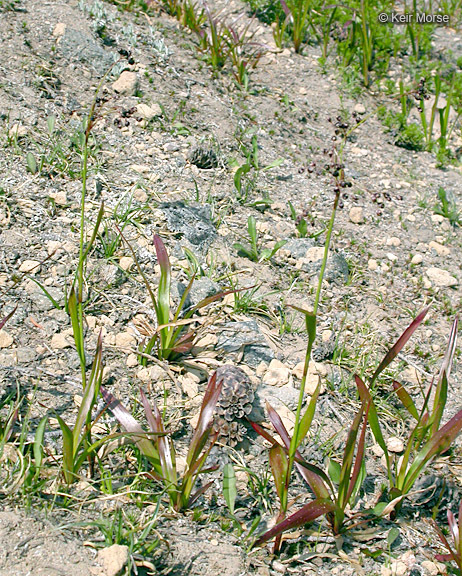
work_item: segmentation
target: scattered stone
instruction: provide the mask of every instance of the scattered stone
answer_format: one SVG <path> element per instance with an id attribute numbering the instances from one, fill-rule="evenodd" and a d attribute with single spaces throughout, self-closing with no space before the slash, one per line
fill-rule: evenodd
<path id="1" fill-rule="evenodd" d="M 287 366 L 277 359 L 273 359 L 270 363 L 268 369 L 263 378 L 263 382 L 271 386 L 283 386 L 289 382 L 290 372 L 289 368 Z"/>
<path id="2" fill-rule="evenodd" d="M 137 105 L 136 110 L 137 108 L 137 115 L 146 120 L 149 121 L 154 118 L 162 115 L 162 111 L 159 104 L 155 103 L 150 106 L 146 104 L 142 103 Z"/>
<path id="3" fill-rule="evenodd" d="M 442 256 L 446 256 L 450 254 L 450 249 L 447 247 L 434 241 L 430 241 L 429 246 L 430 250 L 434 250 L 438 255 Z"/>
<path id="4" fill-rule="evenodd" d="M 133 354 L 129 354 L 127 357 L 126 363 L 128 367 L 134 367 L 138 365 L 138 359 L 136 354 L 132 353 Z"/>
<path id="5" fill-rule="evenodd" d="M 391 563 L 391 575 L 394 576 L 405 576 L 408 571 L 408 567 L 405 563 L 400 560 L 398 560 Z"/>
<path id="6" fill-rule="evenodd" d="M 72 333 L 72 329 L 63 332 L 54 334 L 51 340 L 50 347 L 55 350 L 65 349 L 72 346 L 72 339 L 71 335 Z"/>
<path id="7" fill-rule="evenodd" d="M 368 262 L 368 269 L 372 271 L 373 271 L 377 270 L 379 266 L 377 261 L 376 260 L 371 258 Z"/>
<path id="8" fill-rule="evenodd" d="M 366 113 L 366 109 L 365 106 L 361 103 L 357 103 L 354 107 L 354 112 L 356 112 L 358 114 L 362 115 Z"/>
<path id="9" fill-rule="evenodd" d="M 125 256 L 120 258 L 119 264 L 121 268 L 125 271 L 129 271 L 133 265 L 134 261 L 132 257 Z"/>
<path id="10" fill-rule="evenodd" d="M 19 139 L 24 138 L 27 136 L 27 131 L 26 127 L 20 124 L 17 123 L 12 125 L 8 132 L 9 139 L 10 138 L 15 138 Z"/>
<path id="11" fill-rule="evenodd" d="M 436 223 L 440 223 L 444 222 L 445 219 L 443 215 L 437 214 L 433 214 L 431 217 L 432 222 Z"/>
<path id="12" fill-rule="evenodd" d="M 125 545 L 113 544 L 113 545 L 98 551 L 98 560 L 102 565 L 102 566 L 105 571 L 105 576 L 120 576 L 124 571 L 129 559 L 129 548 Z"/>
<path id="13" fill-rule="evenodd" d="M 421 562 L 421 566 L 424 570 L 424 574 L 428 576 L 438 576 L 439 572 L 438 566 L 433 562 L 428 560 L 425 560 Z"/>
<path id="14" fill-rule="evenodd" d="M 128 95 L 133 95 L 137 88 L 138 82 L 138 78 L 136 72 L 127 71 L 123 71 L 119 78 L 112 85 L 113 90 L 119 94 Z"/>
<path id="15" fill-rule="evenodd" d="M 450 273 L 443 269 L 434 267 L 427 269 L 425 273 L 430 281 L 437 286 L 442 287 L 450 287 L 455 286 L 459 284 L 458 280 L 454 277 L 450 275 Z"/>
<path id="16" fill-rule="evenodd" d="M 389 437 L 386 443 L 388 451 L 394 453 L 400 453 L 404 451 L 404 444 L 403 442 L 400 438 L 393 436 Z"/>
<path id="17" fill-rule="evenodd" d="M 2 329 L 1 331 L 0 329 L 0 348 L 7 348 L 13 344 L 13 338 L 9 333 Z"/>
<path id="18" fill-rule="evenodd" d="M 59 38 L 61 37 L 65 34 L 66 30 L 67 27 L 65 23 L 60 23 L 57 23 L 53 31 L 53 35 L 55 38 Z"/>
<path id="19" fill-rule="evenodd" d="M 411 262 L 411 264 L 414 265 L 418 265 L 422 263 L 423 261 L 423 256 L 420 254 L 416 254 L 412 257 Z"/>
<path id="20" fill-rule="evenodd" d="M 198 382 L 188 374 L 178 378 L 181 385 L 183 392 L 189 397 L 187 398 L 193 399 L 197 397 L 199 393 Z"/>
<path id="21" fill-rule="evenodd" d="M 126 348 L 132 347 L 136 344 L 136 340 L 134 334 L 130 332 L 120 332 L 122 333 L 118 333 L 115 337 L 115 345 L 119 347 Z"/>
<path id="22" fill-rule="evenodd" d="M 398 258 L 395 254 L 391 253 L 387 253 L 387 257 L 391 262 L 395 262 Z"/>
<path id="23" fill-rule="evenodd" d="M 40 261 L 32 260 L 25 260 L 21 265 L 18 270 L 23 273 L 32 274 L 36 274 L 40 268 Z"/>
<path id="24" fill-rule="evenodd" d="M 114 62 L 114 54 L 106 50 L 89 34 L 81 30 L 66 27 L 64 33 L 61 37 L 57 45 L 63 57 L 74 62 L 80 62 L 88 66 L 101 75 L 105 73 Z"/>
<path id="25" fill-rule="evenodd" d="M 228 354 L 236 354 L 239 358 L 242 354 L 245 363 L 254 368 L 262 361 L 269 363 L 274 357 L 274 353 L 261 332 L 256 320 L 252 320 L 236 322 L 228 322 L 222 327 L 218 339 L 217 348 Z"/>
<path id="26" fill-rule="evenodd" d="M 216 231 L 211 219 L 211 213 L 209 205 L 201 206 L 186 205 L 180 201 L 174 202 L 162 203 L 159 207 L 165 216 L 169 230 L 181 235 L 181 244 L 185 245 L 185 240 L 189 243 L 188 247 L 198 256 L 205 255 L 210 245 L 214 240 L 216 236 Z"/>
<path id="27" fill-rule="evenodd" d="M 166 152 L 175 152 L 179 150 L 180 148 L 179 144 L 176 142 L 168 142 L 163 146 L 163 150 Z"/>
<path id="28" fill-rule="evenodd" d="M 361 224 L 364 220 L 364 212 L 362 207 L 352 207 L 349 212 L 349 217 L 351 221 L 352 222 L 356 224 Z"/>
<path id="29" fill-rule="evenodd" d="M 401 244 L 401 240 L 397 237 L 391 237 L 387 239 L 386 244 L 388 246 L 399 247 Z"/>

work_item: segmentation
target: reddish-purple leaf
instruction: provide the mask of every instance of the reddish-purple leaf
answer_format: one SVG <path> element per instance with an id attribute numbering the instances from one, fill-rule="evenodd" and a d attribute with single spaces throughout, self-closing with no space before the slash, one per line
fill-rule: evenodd
<path id="1" fill-rule="evenodd" d="M 366 407 L 364 421 L 360 437 L 358 441 L 358 445 L 355 462 L 351 476 L 349 488 L 345 500 L 345 502 L 347 505 L 355 488 L 361 469 L 363 463 L 365 444 L 365 439 L 367 427 L 369 410 L 370 408 L 370 401 Z"/>
<path id="2" fill-rule="evenodd" d="M 164 476 L 168 481 L 174 485 L 177 485 L 177 479 L 175 465 L 175 460 L 170 441 L 166 436 L 166 432 L 163 424 L 162 417 L 154 400 L 152 409 L 143 390 L 140 387 L 140 394 L 143 406 L 149 426 L 154 433 L 159 434 L 155 441 L 157 448 Z"/>
<path id="3" fill-rule="evenodd" d="M 453 323 L 449 338 L 447 347 L 440 371 L 439 378 L 440 380 L 445 371 L 448 381 L 449 379 L 451 370 L 455 351 L 457 342 L 458 317 L 456 317 Z"/>
<path id="4" fill-rule="evenodd" d="M 288 458 L 284 449 L 279 444 L 275 444 L 270 448 L 269 455 L 269 461 L 273 475 L 278 495 L 280 501 L 283 502 L 288 468 Z"/>
<path id="5" fill-rule="evenodd" d="M 252 427 L 258 434 L 264 438 L 270 443 L 273 445 L 278 443 L 263 427 L 256 423 L 251 421 L 249 421 L 249 422 Z"/>
<path id="6" fill-rule="evenodd" d="M 325 499 L 329 497 L 329 493 L 327 488 L 321 478 L 317 474 L 307 467 L 300 465 L 297 461 L 298 459 L 302 459 L 298 450 L 295 453 L 296 458 L 295 463 L 299 472 L 317 497 Z M 290 450 L 291 439 L 280 417 L 274 408 L 267 402 L 267 409 L 269 418 L 271 422 L 280 436 L 287 450 Z"/>
<path id="7" fill-rule="evenodd" d="M 15 312 L 17 308 L 17 306 L 15 306 L 15 308 L 3 318 L 0 321 L 0 329 L 4 328 L 3 327 L 6 323 L 13 315 Z"/>
<path id="8" fill-rule="evenodd" d="M 371 381 L 372 384 L 380 373 L 389 365 L 402 349 L 415 331 L 424 319 L 429 309 L 428 306 L 417 316 L 401 335 L 397 341 L 387 353 L 373 375 Z"/>
<path id="9" fill-rule="evenodd" d="M 317 518 L 323 515 L 334 511 L 335 507 L 331 502 L 321 499 L 317 499 L 310 502 L 302 508 L 284 520 L 262 535 L 255 543 L 255 545 L 260 545 L 286 531 L 314 521 Z"/>
<path id="10" fill-rule="evenodd" d="M 158 302 L 157 319 L 159 325 L 167 324 L 169 322 L 170 304 L 171 267 L 167 251 L 162 240 L 159 235 L 154 235 L 153 241 L 156 252 L 157 260 L 161 270 L 161 274 L 159 282 L 157 304 Z"/>
<path id="11" fill-rule="evenodd" d="M 157 472 L 161 471 L 159 455 L 154 443 L 147 438 L 147 434 L 131 414 L 116 397 L 102 386 L 100 389 L 104 400 L 109 409 L 120 424 L 129 434 L 133 436 L 134 441 L 140 450 L 153 464 Z"/>
<path id="12" fill-rule="evenodd" d="M 345 447 L 341 469 L 339 484 L 338 501 L 340 506 L 343 510 L 348 502 L 347 495 L 349 491 L 351 469 L 353 464 L 354 454 L 356 443 L 356 439 L 363 415 L 365 406 L 365 402 L 363 402 L 351 425 Z"/>
<path id="13" fill-rule="evenodd" d="M 187 457 L 187 462 L 188 466 L 192 465 L 198 457 L 207 440 L 212 424 L 214 412 L 221 392 L 223 380 L 221 379 L 217 381 L 216 371 L 209 380 L 202 404 L 198 422 L 196 429 L 193 435 Z"/>

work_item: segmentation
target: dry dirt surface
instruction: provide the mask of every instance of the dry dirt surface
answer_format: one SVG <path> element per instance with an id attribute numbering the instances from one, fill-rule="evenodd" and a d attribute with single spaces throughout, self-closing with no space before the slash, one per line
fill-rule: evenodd
<path id="1" fill-rule="evenodd" d="M 462 206 L 462 173 L 460 167 L 437 168 L 434 155 L 398 148 L 375 114 L 383 99 L 373 89 L 354 96 L 344 88 L 337 70 L 320 68 L 318 48 L 308 46 L 303 55 L 276 50 L 269 27 L 253 21 L 257 39 L 270 48 L 250 77 L 249 92 L 238 89 L 229 74 L 213 76 L 192 35 L 161 10 L 148 15 L 122 10 L 107 2 L 14 0 L 0 10 L 0 315 L 17 310 L 0 334 L 0 399 L 17 389 L 31 399 L 30 436 L 42 416 L 51 416 L 45 435 L 51 480 L 40 493 L 25 498 L 15 474 L 16 452 L 7 450 L 1 462 L 14 476 L 0 476 L 6 487 L 0 502 L 0 575 L 106 574 L 94 549 L 108 544 L 95 527 L 82 524 L 110 517 L 123 507 L 135 514 L 138 509 L 124 492 L 128 476 L 137 474 L 136 459 L 109 454 L 123 496 L 99 498 L 85 479 L 78 483 L 71 500 L 53 497 L 59 470 L 59 429 L 54 411 L 72 422 L 81 396 L 79 360 L 64 305 L 79 252 L 81 180 L 80 175 L 82 125 L 99 90 L 90 149 L 86 224 L 89 238 L 102 201 L 106 207 L 99 235 L 86 267 L 86 340 L 89 357 L 94 353 L 99 332 L 103 333 L 104 384 L 127 405 L 133 407 L 141 385 L 157 402 L 166 402 L 171 430 L 179 441 L 179 455 L 184 457 L 191 423 L 197 416 L 207 378 L 221 364 L 237 364 L 248 374 L 253 417 L 264 420 L 264 401 L 270 398 L 290 427 L 290 409 L 294 409 L 306 342 L 302 319 L 288 305 L 311 307 L 334 195 L 328 163 L 338 116 L 351 127 L 360 121 L 344 146 L 345 177 L 352 185 L 343 192 L 336 219 L 320 310 L 315 369 L 324 382 L 315 423 L 313 458 L 321 463 L 329 450 L 338 455 L 358 406 L 350 373 L 374 368 L 385 351 L 424 306 L 431 305 L 426 323 L 399 357 L 399 378 L 415 387 L 438 372 L 452 322 L 461 309 L 462 243 L 461 229 L 433 211 L 440 186 Z M 429 498 L 406 504 L 392 556 L 370 557 L 375 546 L 387 551 L 388 522 L 342 544 L 329 536 L 296 533 L 307 546 L 289 543 L 290 553 L 274 561 L 266 550 L 247 555 L 235 532 L 221 530 L 218 518 L 225 513 L 220 470 L 231 458 L 265 477 L 267 449 L 244 428 L 245 442 L 226 438 L 211 454 L 218 471 L 210 476 L 215 484 L 200 504 L 204 515 L 173 516 L 161 511 L 152 536 L 160 542 L 152 556 L 133 550 L 132 563 L 142 575 L 155 565 L 160 573 L 179 575 L 378 574 L 437 574 L 445 568 L 434 561 L 437 538 L 428 520 L 443 477 L 447 479 L 445 505 L 457 503 L 461 458 L 459 441 L 451 457 L 440 458 L 420 488 Z M 172 299 L 178 303 L 194 268 L 186 254 L 192 252 L 198 273 L 191 294 L 191 304 L 222 290 L 248 288 L 213 305 L 197 318 L 198 342 L 183 363 L 139 362 L 135 351 L 155 324 L 151 303 L 130 251 L 117 232 L 122 229 L 148 279 L 155 287 L 159 270 L 151 237 L 158 233 L 165 242 L 173 268 Z M 235 248 L 234 243 L 248 244 L 247 219 L 256 217 L 259 251 L 287 241 L 271 258 L 253 262 Z M 264 507 L 240 473 L 238 485 L 243 524 L 248 525 Z M 239 201 L 234 182 L 235 171 L 251 152 L 255 136 L 259 169 L 252 168 L 244 183 L 249 186 L 247 201 Z M 385 474 L 378 454 L 371 456 L 371 482 L 362 500 L 372 504 Z M 460 410 L 460 359 L 457 351 L 446 418 Z M 462 34 L 442 28 L 435 39 L 435 51 L 462 46 Z M 305 215 L 309 237 L 299 239 L 288 201 L 298 216 Z M 242 3 L 218 4 L 232 17 L 247 11 Z M 399 437 L 405 424 L 390 417 L 386 434 Z M 110 416 L 100 422 L 106 433 L 117 428 Z M 454 134 L 454 147 L 461 146 L 460 131 Z M 262 522 L 271 522 L 272 512 L 266 509 Z M 25 512 L 25 500 L 36 512 Z"/>

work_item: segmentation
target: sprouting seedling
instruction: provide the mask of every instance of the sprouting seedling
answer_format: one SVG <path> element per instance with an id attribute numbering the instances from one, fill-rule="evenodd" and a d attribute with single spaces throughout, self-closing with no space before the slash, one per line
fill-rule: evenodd
<path id="1" fill-rule="evenodd" d="M 248 231 L 250 242 L 250 246 L 246 246 L 241 243 L 236 243 L 232 245 L 240 254 L 255 262 L 260 262 L 271 259 L 275 255 L 277 251 L 287 243 L 287 240 L 277 241 L 272 249 L 268 248 L 260 249 L 258 245 L 258 236 L 255 216 L 249 216 L 248 221 Z"/>

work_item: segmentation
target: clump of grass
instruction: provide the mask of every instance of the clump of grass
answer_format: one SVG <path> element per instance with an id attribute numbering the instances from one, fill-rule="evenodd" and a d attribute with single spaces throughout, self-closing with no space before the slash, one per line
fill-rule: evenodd
<path id="1" fill-rule="evenodd" d="M 195 501 L 211 486 L 212 481 L 194 491 L 199 475 L 216 468 L 205 468 L 207 458 L 218 437 L 218 432 L 213 429 L 213 416 L 222 389 L 222 381 L 217 379 L 216 372 L 210 379 L 204 396 L 197 425 L 190 442 L 186 460 L 186 469 L 182 476 L 177 472 L 175 450 L 172 439 L 168 435 L 160 412 L 155 402 L 151 408 L 144 392 L 140 391 L 141 399 L 151 433 L 146 433 L 126 408 L 105 388 L 100 388 L 105 402 L 120 424 L 133 439 L 143 455 L 148 459 L 152 466 L 151 476 L 161 483 L 169 497 L 171 505 L 178 511 L 192 506 Z"/>

